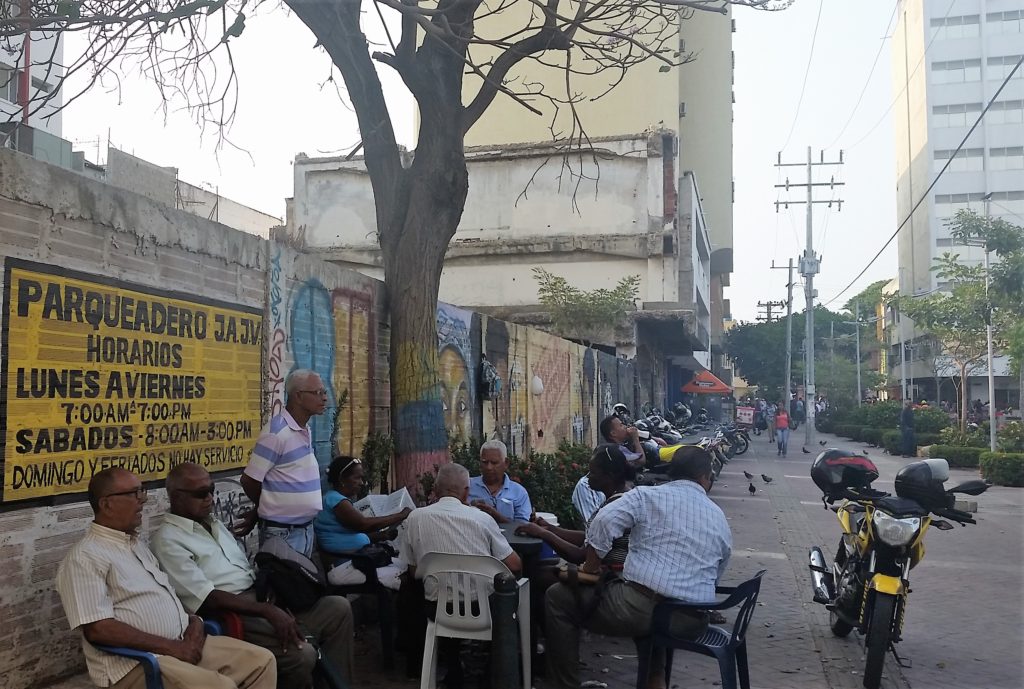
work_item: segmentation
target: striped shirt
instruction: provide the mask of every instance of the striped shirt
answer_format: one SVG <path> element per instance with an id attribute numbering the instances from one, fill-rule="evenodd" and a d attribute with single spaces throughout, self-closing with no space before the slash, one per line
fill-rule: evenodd
<path id="1" fill-rule="evenodd" d="M 75 629 L 100 620 L 113 619 L 146 633 L 169 639 L 181 639 L 188 625 L 188 617 L 165 574 L 160 570 L 157 560 L 144 543 L 134 536 L 92 523 L 84 538 L 70 550 L 58 568 L 56 584 L 70 628 Z M 82 643 L 90 678 L 97 686 L 106 687 L 119 681 L 137 665 L 136 661 L 102 652 L 85 640 L 83 633 Z"/>
<path id="2" fill-rule="evenodd" d="M 454 497 L 443 497 L 432 505 L 414 510 L 405 521 L 405 532 L 400 544 L 400 559 L 416 567 L 427 553 L 440 553 L 491 556 L 501 561 L 510 556 L 513 550 L 504 537 L 496 522 L 487 514 L 476 508 L 466 505 Z M 426 600 L 437 601 L 437 583 L 431 579 L 424 582 Z"/>
<path id="3" fill-rule="evenodd" d="M 678 480 L 659 486 L 634 488 L 598 511 L 587 532 L 587 540 L 603 558 L 611 550 L 614 539 L 630 530 L 629 549 L 623 572 L 624 578 L 669 598 L 695 602 L 715 601 L 715 586 L 725 570 L 731 554 L 732 544 L 730 528 L 722 510 L 710 500 L 702 486 L 692 481 Z"/>
<path id="4" fill-rule="evenodd" d="M 589 482 L 589 475 L 585 475 L 580 478 L 575 487 L 572 494 L 572 502 L 575 508 L 581 517 L 584 523 L 589 523 L 595 513 L 604 502 L 605 498 L 604 494 L 591 488 Z"/>
<path id="5" fill-rule="evenodd" d="M 301 525 L 310 521 L 318 514 L 322 507 L 320 468 L 313 449 L 310 430 L 296 422 L 286 409 L 270 420 L 257 441 L 244 474 L 261 483 L 262 487 L 258 508 L 258 517 L 282 523 Z"/>
<path id="6" fill-rule="evenodd" d="M 212 591 L 219 590 L 238 595 L 251 588 L 255 582 L 255 573 L 244 552 L 234 537 L 219 520 L 211 518 L 209 533 L 199 522 L 167 512 L 164 517 L 164 522 L 151 539 L 152 550 L 169 579 L 181 602 L 188 611 L 196 613 Z"/>

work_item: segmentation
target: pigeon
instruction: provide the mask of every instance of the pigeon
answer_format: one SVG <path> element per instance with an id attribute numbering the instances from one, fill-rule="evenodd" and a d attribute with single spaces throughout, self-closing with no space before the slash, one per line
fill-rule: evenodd
<path id="1" fill-rule="evenodd" d="M 866 450 L 864 450 L 863 453 L 865 455 L 869 455 L 870 453 Z"/>
<path id="2" fill-rule="evenodd" d="M 821 440 L 820 442 L 819 440 L 819 445 L 824 446 L 825 446 L 827 441 L 823 440 Z"/>
<path id="3" fill-rule="evenodd" d="M 763 481 L 767 484 L 772 482 L 773 478 L 773 477 L 764 474 L 760 474 Z"/>
<path id="4" fill-rule="evenodd" d="M 746 478 L 751 480 L 755 477 L 752 474 L 744 470 L 743 473 Z"/>
<path id="5" fill-rule="evenodd" d="M 752 481 L 748 486 L 748 491 L 751 495 L 755 495 L 757 488 L 753 485 Z"/>
<path id="6" fill-rule="evenodd" d="M 802 447 L 801 449 L 804 454 L 810 454 L 810 453 L 806 448 Z"/>

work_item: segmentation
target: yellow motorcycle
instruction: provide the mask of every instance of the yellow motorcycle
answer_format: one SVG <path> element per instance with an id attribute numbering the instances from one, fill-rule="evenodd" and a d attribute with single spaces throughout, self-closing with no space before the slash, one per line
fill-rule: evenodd
<path id="1" fill-rule="evenodd" d="M 932 516 L 944 517 L 964 525 L 976 523 L 970 513 L 955 509 L 955 494 L 981 495 L 989 486 L 982 480 L 971 480 L 946 490 L 944 484 L 949 478 L 948 463 L 943 459 L 928 459 L 908 464 L 899 471 L 895 480 L 896 497 L 873 489 L 870 484 L 879 477 L 877 467 L 867 457 L 832 448 L 820 454 L 811 467 L 811 477 L 823 493 L 823 501 L 836 513 L 843 533 L 832 566 L 828 566 L 822 550 L 815 545 L 809 554 L 814 600 L 829 609 L 831 630 L 837 637 L 845 637 L 855 629 L 865 637 L 866 657 L 863 684 L 866 689 L 878 689 L 886 652 L 891 650 L 896 661 L 903 667 L 904 662 L 896 652 L 894 644 L 900 641 L 906 609 L 910 570 L 922 560 L 925 554 L 924 537 L 930 526 L 944 531 L 954 528 L 950 523 Z"/>

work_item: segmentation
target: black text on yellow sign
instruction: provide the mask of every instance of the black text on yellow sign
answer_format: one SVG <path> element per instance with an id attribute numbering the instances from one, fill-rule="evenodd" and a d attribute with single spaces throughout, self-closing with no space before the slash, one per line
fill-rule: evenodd
<path id="1" fill-rule="evenodd" d="M 5 274 L 3 393 L 3 481 L 0 502 L 7 504 L 84 492 L 92 475 L 109 466 L 125 467 L 147 481 L 162 479 L 175 464 L 192 460 L 213 472 L 244 467 L 260 429 L 262 315 L 258 310 L 7 258 Z"/>

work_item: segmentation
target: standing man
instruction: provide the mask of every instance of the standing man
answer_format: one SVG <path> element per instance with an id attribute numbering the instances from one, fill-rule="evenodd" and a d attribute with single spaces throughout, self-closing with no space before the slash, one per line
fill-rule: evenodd
<path id="1" fill-rule="evenodd" d="M 480 460 L 481 476 L 470 479 L 469 496 L 470 504 L 490 515 L 497 523 L 522 522 L 529 521 L 533 510 L 528 493 L 522 485 L 511 480 L 506 473 L 508 466 L 506 445 L 499 440 L 489 440 L 480 447 Z"/>
<path id="2" fill-rule="evenodd" d="M 307 633 L 311 635 L 333 667 L 346 677 L 350 676 L 353 636 L 353 617 L 349 602 L 343 596 L 324 596 L 309 610 L 295 615 L 268 602 L 258 602 L 255 591 L 256 574 L 242 549 L 223 523 L 212 516 L 214 484 L 206 469 L 194 463 L 184 463 L 171 470 L 166 481 L 171 510 L 152 539 L 152 548 L 184 607 L 192 613 L 215 617 L 227 611 L 241 615 L 245 640 L 273 651 L 277 661 L 280 689 L 310 689 L 318 651 L 304 639 Z"/>
<path id="3" fill-rule="evenodd" d="M 130 648 L 157 654 L 164 686 L 170 689 L 274 689 L 277 675 L 274 656 L 264 648 L 224 636 L 206 637 L 201 618 L 186 613 L 155 557 L 138 537 L 147 492 L 138 477 L 122 468 L 109 468 L 95 474 L 88 485 L 88 497 L 95 516 L 85 537 L 68 552 L 57 571 L 56 586 L 71 629 L 79 629 L 90 678 L 96 686 L 120 689 L 143 689 L 146 684 L 144 672 L 138 661 L 99 650 L 98 645 Z"/>
<path id="4" fill-rule="evenodd" d="M 914 457 L 916 454 L 916 444 L 914 424 L 913 406 L 911 400 L 906 400 L 900 415 L 899 423 L 901 434 L 902 453 L 903 457 Z"/>
<path id="5" fill-rule="evenodd" d="M 290 373 L 285 382 L 286 405 L 282 412 L 271 419 L 260 435 L 241 479 L 242 489 L 256 506 L 259 528 L 259 540 L 261 544 L 271 535 L 281 536 L 293 549 L 311 558 L 314 544 L 313 520 L 322 508 L 320 468 L 314 452 L 309 422 L 312 417 L 323 414 L 327 405 L 327 392 L 319 374 L 309 369 L 296 369 Z M 243 535 L 252 529 L 251 516 L 249 520 L 234 535 Z"/>
<path id="6" fill-rule="evenodd" d="M 630 531 L 630 547 L 621 578 L 609 581 L 597 601 L 594 587 L 571 587 L 561 583 L 549 588 L 546 595 L 547 647 L 549 677 L 556 689 L 579 689 L 579 640 L 582 628 L 609 636 L 636 637 L 649 634 L 652 613 L 659 600 L 671 599 L 700 602 L 715 600 L 716 586 L 730 559 L 732 545 L 731 532 L 723 511 L 706 496 L 712 482 L 712 458 L 708 452 L 696 446 L 685 446 L 676 451 L 668 471 L 671 482 L 658 487 L 635 487 L 597 512 L 587 531 L 586 560 L 580 571 L 598 574 L 601 560 L 611 549 L 613 541 Z M 708 613 L 674 615 L 672 633 L 692 640 L 704 632 L 708 623 Z M 663 686 L 661 672 L 651 672 L 652 686 Z"/>

